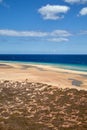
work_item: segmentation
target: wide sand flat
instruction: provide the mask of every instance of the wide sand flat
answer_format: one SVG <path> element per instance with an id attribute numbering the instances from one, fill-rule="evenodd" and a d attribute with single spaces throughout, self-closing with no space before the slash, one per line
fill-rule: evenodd
<path id="1" fill-rule="evenodd" d="M 62 69 L 56 67 L 45 65 L 30 64 L 18 63 L 7 63 L 3 62 L 5 63 L 0 63 L 0 80 L 6 80 L 21 81 L 25 81 L 23 80 L 27 79 L 31 82 L 35 82 L 44 83 L 60 87 L 61 88 L 72 88 L 72 87 L 80 89 L 87 89 L 87 72 L 74 71 L 70 70 Z"/>

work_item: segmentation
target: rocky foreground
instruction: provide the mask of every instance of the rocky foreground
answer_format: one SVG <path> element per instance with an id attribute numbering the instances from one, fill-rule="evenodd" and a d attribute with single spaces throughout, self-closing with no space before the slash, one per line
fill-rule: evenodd
<path id="1" fill-rule="evenodd" d="M 36 83 L 31 83 L 26 80 L 25 82 L 18 82 L 6 81 L 0 81 L 0 130 L 87 130 L 87 91 L 83 90 L 71 89 L 61 89 L 57 87 L 51 86 L 46 84 Z"/>

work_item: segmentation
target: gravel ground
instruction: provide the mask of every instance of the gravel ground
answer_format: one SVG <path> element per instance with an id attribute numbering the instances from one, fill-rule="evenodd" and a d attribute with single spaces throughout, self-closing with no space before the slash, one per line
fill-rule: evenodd
<path id="1" fill-rule="evenodd" d="M 31 83 L 27 80 L 23 82 L 21 82 L 15 81 L 17 82 L 9 81 L 0 81 L 0 130 L 87 130 L 87 91 L 83 90 L 71 89 L 63 89 L 53 86 L 45 84 L 39 83 Z"/>

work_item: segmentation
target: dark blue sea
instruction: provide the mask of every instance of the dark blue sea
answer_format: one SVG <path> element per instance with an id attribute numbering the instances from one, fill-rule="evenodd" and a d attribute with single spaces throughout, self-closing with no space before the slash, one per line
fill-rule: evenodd
<path id="1" fill-rule="evenodd" d="M 48 55 L 49 54 L 45 55 L 43 55 L 37 54 L 39 55 L 33 54 L 27 54 L 29 55 L 23 54 L 18 55 L 16 54 L 2 54 L 0 55 L 0 59 L 1 63 L 2 61 L 6 62 L 4 61 L 9 62 L 23 62 L 35 64 L 35 63 L 38 64 L 42 64 L 49 65 L 47 64 L 53 65 L 57 67 L 57 66 L 61 68 L 76 70 L 78 71 L 78 70 L 87 72 L 87 55 L 53 55 L 55 54 L 51 55 L 52 54 Z"/>

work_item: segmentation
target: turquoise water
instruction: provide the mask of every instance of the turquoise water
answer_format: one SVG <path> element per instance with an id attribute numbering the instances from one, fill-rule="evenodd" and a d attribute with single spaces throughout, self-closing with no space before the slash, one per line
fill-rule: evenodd
<path id="1" fill-rule="evenodd" d="M 57 65 L 59 68 L 68 69 L 70 70 L 81 71 L 87 72 L 87 66 L 83 65 L 79 65 L 67 64 L 60 64 L 62 65 Z"/>
<path id="2" fill-rule="evenodd" d="M 11 54 L 2 54 L 4 55 L 0 55 L 0 62 L 3 62 L 16 63 L 32 64 L 34 65 L 35 64 L 48 65 L 60 68 L 72 70 L 78 71 L 82 71 L 87 72 L 87 55 L 52 55 L 54 54 L 48 55 L 41 55 L 37 54 L 39 55 L 34 54 L 36 55 L 32 54 L 33 55 L 29 54 L 25 54 L 27 55 L 21 54 L 22 55 L 13 54 L 9 55 Z"/>
<path id="3" fill-rule="evenodd" d="M 36 65 L 34 64 L 39 65 L 52 66 L 58 68 L 71 70 L 80 71 L 87 72 L 87 66 L 86 65 L 74 64 L 62 64 L 54 63 L 56 64 L 52 63 L 47 63 L 33 62 L 29 62 L 15 61 L 0 61 L 1 64 L 2 62 L 5 63 L 14 63 L 25 64 L 29 65 L 28 64 L 32 65 Z"/>

